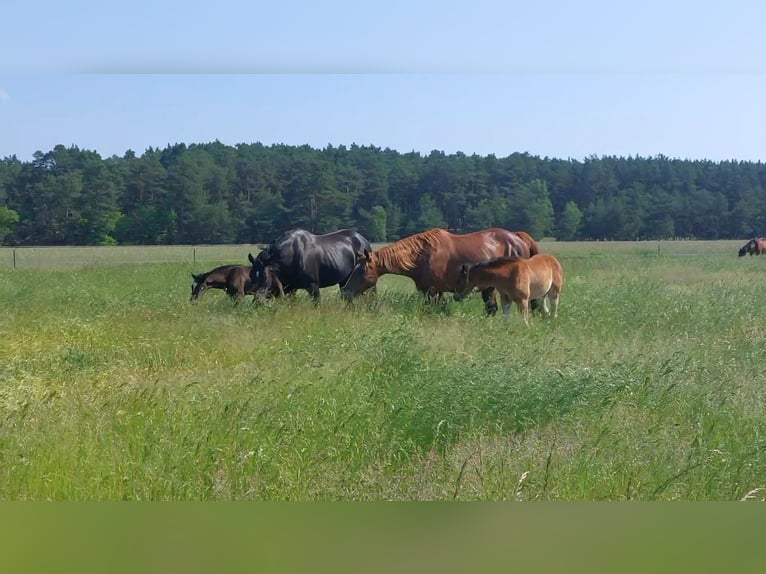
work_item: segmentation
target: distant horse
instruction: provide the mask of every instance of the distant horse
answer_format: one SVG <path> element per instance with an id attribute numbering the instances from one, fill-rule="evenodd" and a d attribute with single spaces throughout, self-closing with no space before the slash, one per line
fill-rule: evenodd
<path id="1" fill-rule="evenodd" d="M 741 257 L 747 254 L 752 255 L 759 255 L 762 253 L 766 252 L 766 238 L 758 237 L 749 240 L 739 251 L 738 256 Z"/>
<path id="2" fill-rule="evenodd" d="M 250 281 L 250 266 L 238 265 L 227 265 L 214 268 L 208 272 L 196 275 L 192 274 L 193 281 L 190 301 L 197 300 L 208 289 L 222 289 L 231 297 L 241 298 L 248 294 L 255 294 Z M 277 277 L 268 270 L 265 290 L 270 296 L 277 297 L 283 294 L 283 288 Z"/>
<path id="3" fill-rule="evenodd" d="M 380 276 L 389 273 L 408 276 L 415 282 L 415 287 L 429 298 L 441 299 L 444 292 L 454 292 L 457 284 L 459 268 L 463 263 L 475 263 L 487 259 L 512 255 L 525 258 L 530 256 L 529 245 L 517 234 L 500 228 L 496 228 L 460 235 L 451 233 L 443 229 L 437 228 L 406 237 L 375 252 L 365 251 L 359 254 L 360 260 L 342 290 L 344 297 L 353 298 L 376 284 Z M 487 314 L 494 314 L 498 309 L 491 286 L 482 292 Z"/>
<path id="4" fill-rule="evenodd" d="M 346 229 L 323 235 L 315 235 L 303 229 L 296 229 L 287 232 L 275 240 L 255 257 L 248 253 L 248 257 L 252 265 L 250 277 L 254 289 L 259 292 L 266 288 L 267 272 L 274 273 L 281 283 L 285 293 L 289 294 L 301 289 L 306 289 L 314 300 L 319 300 L 320 288 L 335 285 L 344 285 L 358 261 L 358 253 L 371 250 L 369 241 L 355 230 Z"/>
<path id="5" fill-rule="evenodd" d="M 539 254 L 527 259 L 512 257 L 502 257 L 474 264 L 461 265 L 455 299 L 463 298 L 474 288 L 484 289 L 493 287 L 500 293 L 503 313 L 508 315 L 512 303 L 515 303 L 528 325 L 530 301 L 536 299 L 541 300 L 543 312 L 547 314 L 551 312 L 553 317 L 557 316 L 559 297 L 563 283 L 563 270 L 559 261 L 550 254 Z M 547 306 L 550 300 L 552 310 Z"/>

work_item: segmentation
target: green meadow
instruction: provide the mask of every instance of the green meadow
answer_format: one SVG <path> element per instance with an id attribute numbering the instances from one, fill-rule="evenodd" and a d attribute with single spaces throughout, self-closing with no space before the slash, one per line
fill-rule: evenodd
<path id="1" fill-rule="evenodd" d="M 189 302 L 191 274 L 228 262 L 245 262 L 249 247 L 83 248 L 19 249 L 15 270 L 10 249 L 0 252 L 0 500 L 763 500 L 766 493 L 766 321 L 760 296 L 766 275 L 766 257 L 736 257 L 741 242 L 722 242 L 542 243 L 542 250 L 558 256 L 566 272 L 558 320 L 533 319 L 527 329 L 515 309 L 511 316 L 484 317 L 481 297 L 435 307 L 426 306 L 407 277 L 384 276 L 376 293 L 346 305 L 336 287 L 324 289 L 318 307 L 303 292 L 293 300 L 234 303 L 220 291 L 209 290 L 196 305 Z"/>

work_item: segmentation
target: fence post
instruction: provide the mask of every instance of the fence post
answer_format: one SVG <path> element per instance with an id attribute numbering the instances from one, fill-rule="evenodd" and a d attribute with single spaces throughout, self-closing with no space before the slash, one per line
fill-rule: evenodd
<path id="1" fill-rule="evenodd" d="M 661 241 L 662 240 L 658 239 L 657 244 L 657 254 L 659 257 L 661 253 L 661 249 L 660 245 Z"/>
<path id="2" fill-rule="evenodd" d="M 193 264 L 197 265 L 196 264 L 196 247 L 197 246 L 193 247 Z"/>
<path id="3" fill-rule="evenodd" d="M 16 249 L 14 246 L 13 251 L 13 269 L 16 269 Z"/>

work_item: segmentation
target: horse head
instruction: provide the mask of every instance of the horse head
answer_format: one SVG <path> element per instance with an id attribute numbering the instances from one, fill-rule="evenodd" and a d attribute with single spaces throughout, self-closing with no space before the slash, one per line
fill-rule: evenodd
<path id="1" fill-rule="evenodd" d="M 461 301 L 467 297 L 472 290 L 469 279 L 471 265 L 467 264 L 463 264 L 459 267 L 458 276 L 455 286 L 455 290 L 452 298 L 456 301 Z"/>
<path id="2" fill-rule="evenodd" d="M 250 276 L 251 289 L 257 296 L 262 296 L 268 293 L 274 285 L 274 270 L 271 264 L 271 254 L 269 250 L 264 250 L 259 253 L 257 257 L 253 257 L 251 253 L 248 253 L 248 258 L 251 263 Z"/>
<path id="3" fill-rule="evenodd" d="M 191 275 L 193 279 L 191 287 L 191 292 L 190 301 L 197 300 L 205 288 L 205 279 L 206 277 L 204 273 L 202 274 L 196 275 L 192 273 Z"/>
<path id="4" fill-rule="evenodd" d="M 379 275 L 376 260 L 376 254 L 367 249 L 356 253 L 357 261 L 351 273 L 342 288 L 342 296 L 347 299 L 351 299 L 370 288 L 376 285 Z"/>
<path id="5" fill-rule="evenodd" d="M 754 239 L 749 240 L 739 251 L 738 256 L 741 257 L 747 254 L 751 255 L 755 252 L 757 252 L 757 241 Z"/>

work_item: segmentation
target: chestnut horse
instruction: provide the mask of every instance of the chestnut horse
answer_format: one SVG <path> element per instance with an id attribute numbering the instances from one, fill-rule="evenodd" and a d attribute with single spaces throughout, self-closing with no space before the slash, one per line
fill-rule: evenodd
<path id="1" fill-rule="evenodd" d="M 481 262 L 473 265 L 465 264 L 461 266 L 455 294 L 456 299 L 464 298 L 475 287 L 481 289 L 494 288 L 500 293 L 503 313 L 507 315 L 510 311 L 511 304 L 515 302 L 525 321 L 528 325 L 530 300 L 542 299 L 541 306 L 545 314 L 552 313 L 553 318 L 557 316 L 559 297 L 563 283 L 563 270 L 559 261 L 550 254 L 539 254 L 527 259 L 512 257 L 503 257 Z M 550 300 L 552 309 L 547 308 Z"/>
<path id="2" fill-rule="evenodd" d="M 747 254 L 752 255 L 759 255 L 762 253 L 766 252 L 766 238 L 758 237 L 749 240 L 739 251 L 739 258 Z"/>
<path id="3" fill-rule="evenodd" d="M 435 228 L 427 231 L 409 236 L 373 252 L 366 250 L 359 254 L 359 260 L 342 289 L 344 298 L 351 299 L 375 285 L 380 276 L 389 273 L 408 276 L 415 282 L 415 287 L 429 298 L 442 299 L 444 292 L 455 292 L 460 264 L 478 262 L 486 259 L 513 255 L 526 258 L 531 254 L 526 241 L 517 234 L 500 228 L 493 228 L 463 235 L 453 234 L 443 229 Z M 497 308 L 492 287 L 482 292 L 487 314 L 494 314 Z"/>

